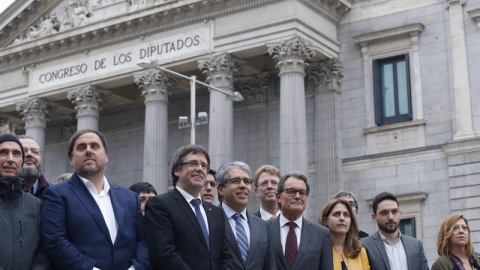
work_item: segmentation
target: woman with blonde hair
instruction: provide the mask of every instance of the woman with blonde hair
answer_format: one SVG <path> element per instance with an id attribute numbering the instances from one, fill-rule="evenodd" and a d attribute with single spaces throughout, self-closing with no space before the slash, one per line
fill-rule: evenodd
<path id="1" fill-rule="evenodd" d="M 441 225 L 438 233 L 437 242 L 437 251 L 440 257 L 436 260 L 432 266 L 432 270 L 469 270 L 480 269 L 480 261 L 478 257 L 474 255 L 474 250 L 472 241 L 470 235 L 470 230 L 467 219 L 461 215 L 454 215 L 447 218 Z"/>
<path id="2" fill-rule="evenodd" d="M 362 246 L 360 239 L 358 236 L 358 227 L 356 218 L 351 207 L 347 201 L 342 199 L 331 199 L 325 206 L 319 219 L 319 223 L 329 228 L 332 244 L 334 270 L 369 270 L 370 268 L 366 251 Z"/>

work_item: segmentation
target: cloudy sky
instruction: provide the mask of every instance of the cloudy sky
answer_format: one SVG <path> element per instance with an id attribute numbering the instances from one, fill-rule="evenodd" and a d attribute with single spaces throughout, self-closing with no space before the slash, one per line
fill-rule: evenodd
<path id="1" fill-rule="evenodd" d="M 16 0 L 0 0 L 0 13 L 2 13 L 9 5 L 15 1 Z"/>

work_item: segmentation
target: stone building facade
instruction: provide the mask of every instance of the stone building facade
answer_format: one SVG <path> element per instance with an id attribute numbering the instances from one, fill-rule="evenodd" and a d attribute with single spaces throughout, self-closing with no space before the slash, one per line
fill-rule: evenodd
<path id="1" fill-rule="evenodd" d="M 233 160 L 245 160 L 254 170 L 263 164 L 275 164 L 284 172 L 295 170 L 309 174 L 311 189 L 306 217 L 315 220 L 328 199 L 339 190 L 353 191 L 359 201 L 359 222 L 362 230 L 373 233 L 376 229 L 370 218 L 372 197 L 383 191 L 389 191 L 399 196 L 403 213 L 402 229 L 422 240 L 430 263 L 437 258 L 435 244 L 438 226 L 450 214 L 463 214 L 469 219 L 475 244 L 480 242 L 480 83 L 478 79 L 480 58 L 480 2 L 471 0 L 115 0 L 18 0 L 0 15 L 0 121 L 2 133 L 26 134 L 35 138 L 43 150 L 45 175 L 52 181 L 58 175 L 71 170 L 66 154 L 69 137 L 78 129 L 93 128 L 106 133 L 110 152 L 107 177 L 125 187 L 142 180 L 153 183 L 160 192 L 166 192 L 172 184 L 169 174 L 170 159 L 175 149 L 191 141 L 190 129 L 178 129 L 178 117 L 190 114 L 190 82 L 159 70 L 141 68 L 137 62 L 154 59 L 163 67 L 207 83 L 228 94 L 197 85 L 195 99 L 196 112 L 208 112 L 208 124 L 195 126 L 196 143 L 205 146 L 211 154 L 213 168 Z M 245 98 L 240 102 L 234 102 L 226 97 L 236 90 Z M 259 203 L 254 199 L 249 209 L 256 209 Z"/>

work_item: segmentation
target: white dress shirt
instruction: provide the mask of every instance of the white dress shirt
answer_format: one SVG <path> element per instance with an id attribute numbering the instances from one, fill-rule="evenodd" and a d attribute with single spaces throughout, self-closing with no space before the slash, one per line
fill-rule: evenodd
<path id="1" fill-rule="evenodd" d="M 185 199 L 195 215 L 196 215 L 195 210 L 195 208 L 191 202 L 194 199 L 201 199 L 200 195 L 196 198 L 195 198 L 190 194 L 179 187 L 177 186 L 174 187 L 181 193 L 181 194 Z M 208 219 L 207 218 L 205 210 L 203 206 L 203 203 L 200 204 L 201 207 L 199 207 L 206 226 L 207 232 L 209 233 Z"/>
<path id="2" fill-rule="evenodd" d="M 288 224 L 290 221 L 281 214 L 280 217 L 280 231 L 281 241 L 283 252 L 285 252 L 286 239 L 289 231 L 290 229 Z M 299 246 L 301 238 L 301 232 L 303 220 L 301 215 L 297 220 L 293 221 L 296 225 L 295 232 L 297 240 L 297 250 Z"/>
<path id="3" fill-rule="evenodd" d="M 260 213 L 261 218 L 266 221 L 270 220 L 273 217 L 277 217 L 281 212 L 279 209 L 275 215 L 273 215 L 270 213 L 266 211 L 262 208 L 260 207 L 259 211 Z"/>
<path id="4" fill-rule="evenodd" d="M 233 209 L 224 203 L 222 203 L 222 207 L 225 212 L 226 215 L 231 226 L 233 232 L 236 238 L 237 238 L 236 231 L 236 221 L 233 217 L 237 212 L 233 210 Z M 242 215 L 243 219 L 241 219 L 241 223 L 244 227 L 247 238 L 247 241 L 250 246 L 250 232 L 247 215 L 246 214 L 246 209 L 242 210 L 244 211 L 238 213 Z"/>
<path id="5" fill-rule="evenodd" d="M 103 189 L 99 194 L 95 186 L 92 182 L 85 178 L 79 176 L 79 177 L 85 185 L 96 202 L 102 214 L 108 229 L 113 244 L 117 236 L 118 228 L 118 224 L 116 220 L 109 192 L 110 186 L 105 176 L 103 178 L 104 184 Z M 135 270 L 135 268 L 132 264 L 127 270 Z M 101 269 L 94 267 L 93 270 L 101 270 Z"/>
<path id="6" fill-rule="evenodd" d="M 381 238 L 384 244 L 385 249 L 387 254 L 391 270 L 408 270 L 408 266 L 406 253 L 403 244 L 401 240 L 401 234 L 399 230 L 399 235 L 395 242 L 396 243 L 390 243 L 383 234 L 379 232 Z"/>

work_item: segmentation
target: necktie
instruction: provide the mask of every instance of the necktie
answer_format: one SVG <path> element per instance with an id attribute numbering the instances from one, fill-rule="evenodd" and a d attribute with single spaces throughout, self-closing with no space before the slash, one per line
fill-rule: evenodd
<path id="1" fill-rule="evenodd" d="M 233 217 L 236 221 L 235 230 L 236 228 L 237 243 L 239 247 L 243 260 L 244 265 L 246 264 L 248 255 L 249 246 L 245 229 L 241 222 L 243 218 L 241 214 L 237 213 L 233 215 Z"/>
<path id="2" fill-rule="evenodd" d="M 198 199 L 193 199 L 191 200 L 191 204 L 194 206 L 195 210 L 196 217 L 202 230 L 207 246 L 208 250 L 209 248 L 209 237 L 205 222 L 203 218 L 202 214 L 200 210 L 200 203 L 201 203 L 200 199 L 196 198 Z"/>
<path id="3" fill-rule="evenodd" d="M 291 222 L 287 223 L 289 227 L 289 231 L 287 235 L 285 247 L 285 258 L 288 268 L 289 269 L 293 269 L 293 265 L 297 256 L 298 252 L 297 247 L 297 240 L 295 230 L 296 225 L 294 222 Z"/>

